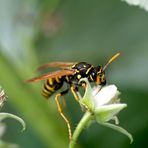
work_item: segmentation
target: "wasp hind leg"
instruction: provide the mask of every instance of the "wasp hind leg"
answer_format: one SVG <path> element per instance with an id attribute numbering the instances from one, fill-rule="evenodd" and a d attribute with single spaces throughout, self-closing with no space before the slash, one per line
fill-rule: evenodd
<path id="1" fill-rule="evenodd" d="M 58 110 L 58 111 L 62 117 L 65 121 L 67 125 L 68 129 L 69 136 L 69 140 L 71 140 L 72 136 L 71 128 L 70 123 L 69 121 L 63 113 L 62 108 L 60 104 L 59 98 L 63 95 L 67 93 L 69 90 L 69 89 L 66 90 L 57 94 L 55 98 L 57 104 Z"/>

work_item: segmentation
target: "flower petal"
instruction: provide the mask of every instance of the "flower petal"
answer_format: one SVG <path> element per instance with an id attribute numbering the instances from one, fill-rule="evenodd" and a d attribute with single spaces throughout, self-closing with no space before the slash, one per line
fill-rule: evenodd
<path id="1" fill-rule="evenodd" d="M 116 96 L 120 93 L 117 91 L 117 87 L 114 85 L 108 85 L 110 86 L 106 86 L 101 89 L 95 96 L 93 92 L 94 98 L 94 103 L 96 107 L 97 107 L 107 104 L 115 97 L 118 97 Z"/>

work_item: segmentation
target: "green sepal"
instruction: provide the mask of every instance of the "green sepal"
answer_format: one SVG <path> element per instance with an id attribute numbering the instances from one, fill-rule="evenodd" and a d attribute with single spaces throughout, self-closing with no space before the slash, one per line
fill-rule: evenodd
<path id="1" fill-rule="evenodd" d="M 24 121 L 24 120 L 17 116 L 9 113 L 0 113 L 0 121 L 1 121 L 6 118 L 12 118 L 20 122 L 22 126 L 22 130 L 20 131 L 24 131 L 26 127 L 26 125 Z"/>
<path id="2" fill-rule="evenodd" d="M 118 113 L 124 108 L 128 105 L 124 104 L 110 104 L 112 105 L 107 105 L 101 106 L 97 108 L 96 108 L 94 113 L 95 113 L 96 120 L 99 122 L 106 122 L 110 120 Z"/>
<path id="3" fill-rule="evenodd" d="M 79 102 L 80 104 L 81 105 L 86 109 L 90 111 L 94 111 L 94 105 L 92 91 L 93 91 L 88 80 L 86 79 L 88 78 L 82 78 L 79 82 L 79 83 L 84 82 L 86 83 L 86 86 L 84 95 L 80 100 Z"/>
<path id="4" fill-rule="evenodd" d="M 109 123 L 103 123 L 97 122 L 102 125 L 113 129 L 125 135 L 130 139 L 130 143 L 134 142 L 133 141 L 133 138 L 131 134 L 123 128 L 119 126 Z"/>

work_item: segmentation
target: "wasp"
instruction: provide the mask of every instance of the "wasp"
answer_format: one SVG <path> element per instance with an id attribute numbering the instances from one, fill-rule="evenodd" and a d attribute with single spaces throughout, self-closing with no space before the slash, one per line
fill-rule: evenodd
<path id="1" fill-rule="evenodd" d="M 67 89 L 56 94 L 55 99 L 58 109 L 59 112 L 62 117 L 65 121 L 67 125 L 69 133 L 69 139 L 71 139 L 72 135 L 70 123 L 66 117 L 63 113 L 62 108 L 59 101 L 60 96 L 62 96 L 69 92 L 70 89 L 73 95 L 77 102 L 78 100 L 79 102 L 79 98 L 77 94 L 79 87 L 82 87 L 83 85 L 78 83 L 81 78 L 86 78 L 90 81 L 88 82 L 94 82 L 98 85 L 102 85 L 102 86 L 106 84 L 105 70 L 109 64 L 117 58 L 120 54 L 121 53 L 117 53 L 108 60 L 104 67 L 100 66 L 94 66 L 85 62 L 78 62 L 74 63 L 68 62 L 52 62 L 42 65 L 38 68 L 38 70 L 42 70 L 47 68 L 50 67 L 56 67 L 60 68 L 60 70 L 52 72 L 47 73 L 37 77 L 27 80 L 27 82 L 36 82 L 42 80 L 46 80 L 44 84 L 44 86 L 42 90 L 42 95 L 46 98 L 48 98 L 63 86 L 64 83 L 67 83 Z"/>

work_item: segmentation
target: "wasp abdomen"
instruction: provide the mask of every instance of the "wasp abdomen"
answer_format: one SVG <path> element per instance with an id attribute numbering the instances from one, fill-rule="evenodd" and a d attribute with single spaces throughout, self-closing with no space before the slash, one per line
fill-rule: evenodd
<path id="1" fill-rule="evenodd" d="M 57 77 L 53 79 L 47 79 L 45 83 L 44 84 L 43 90 L 42 91 L 42 95 L 47 98 L 48 98 L 55 92 L 62 87 L 63 83 L 64 82 L 60 80 L 62 79 Z"/>

